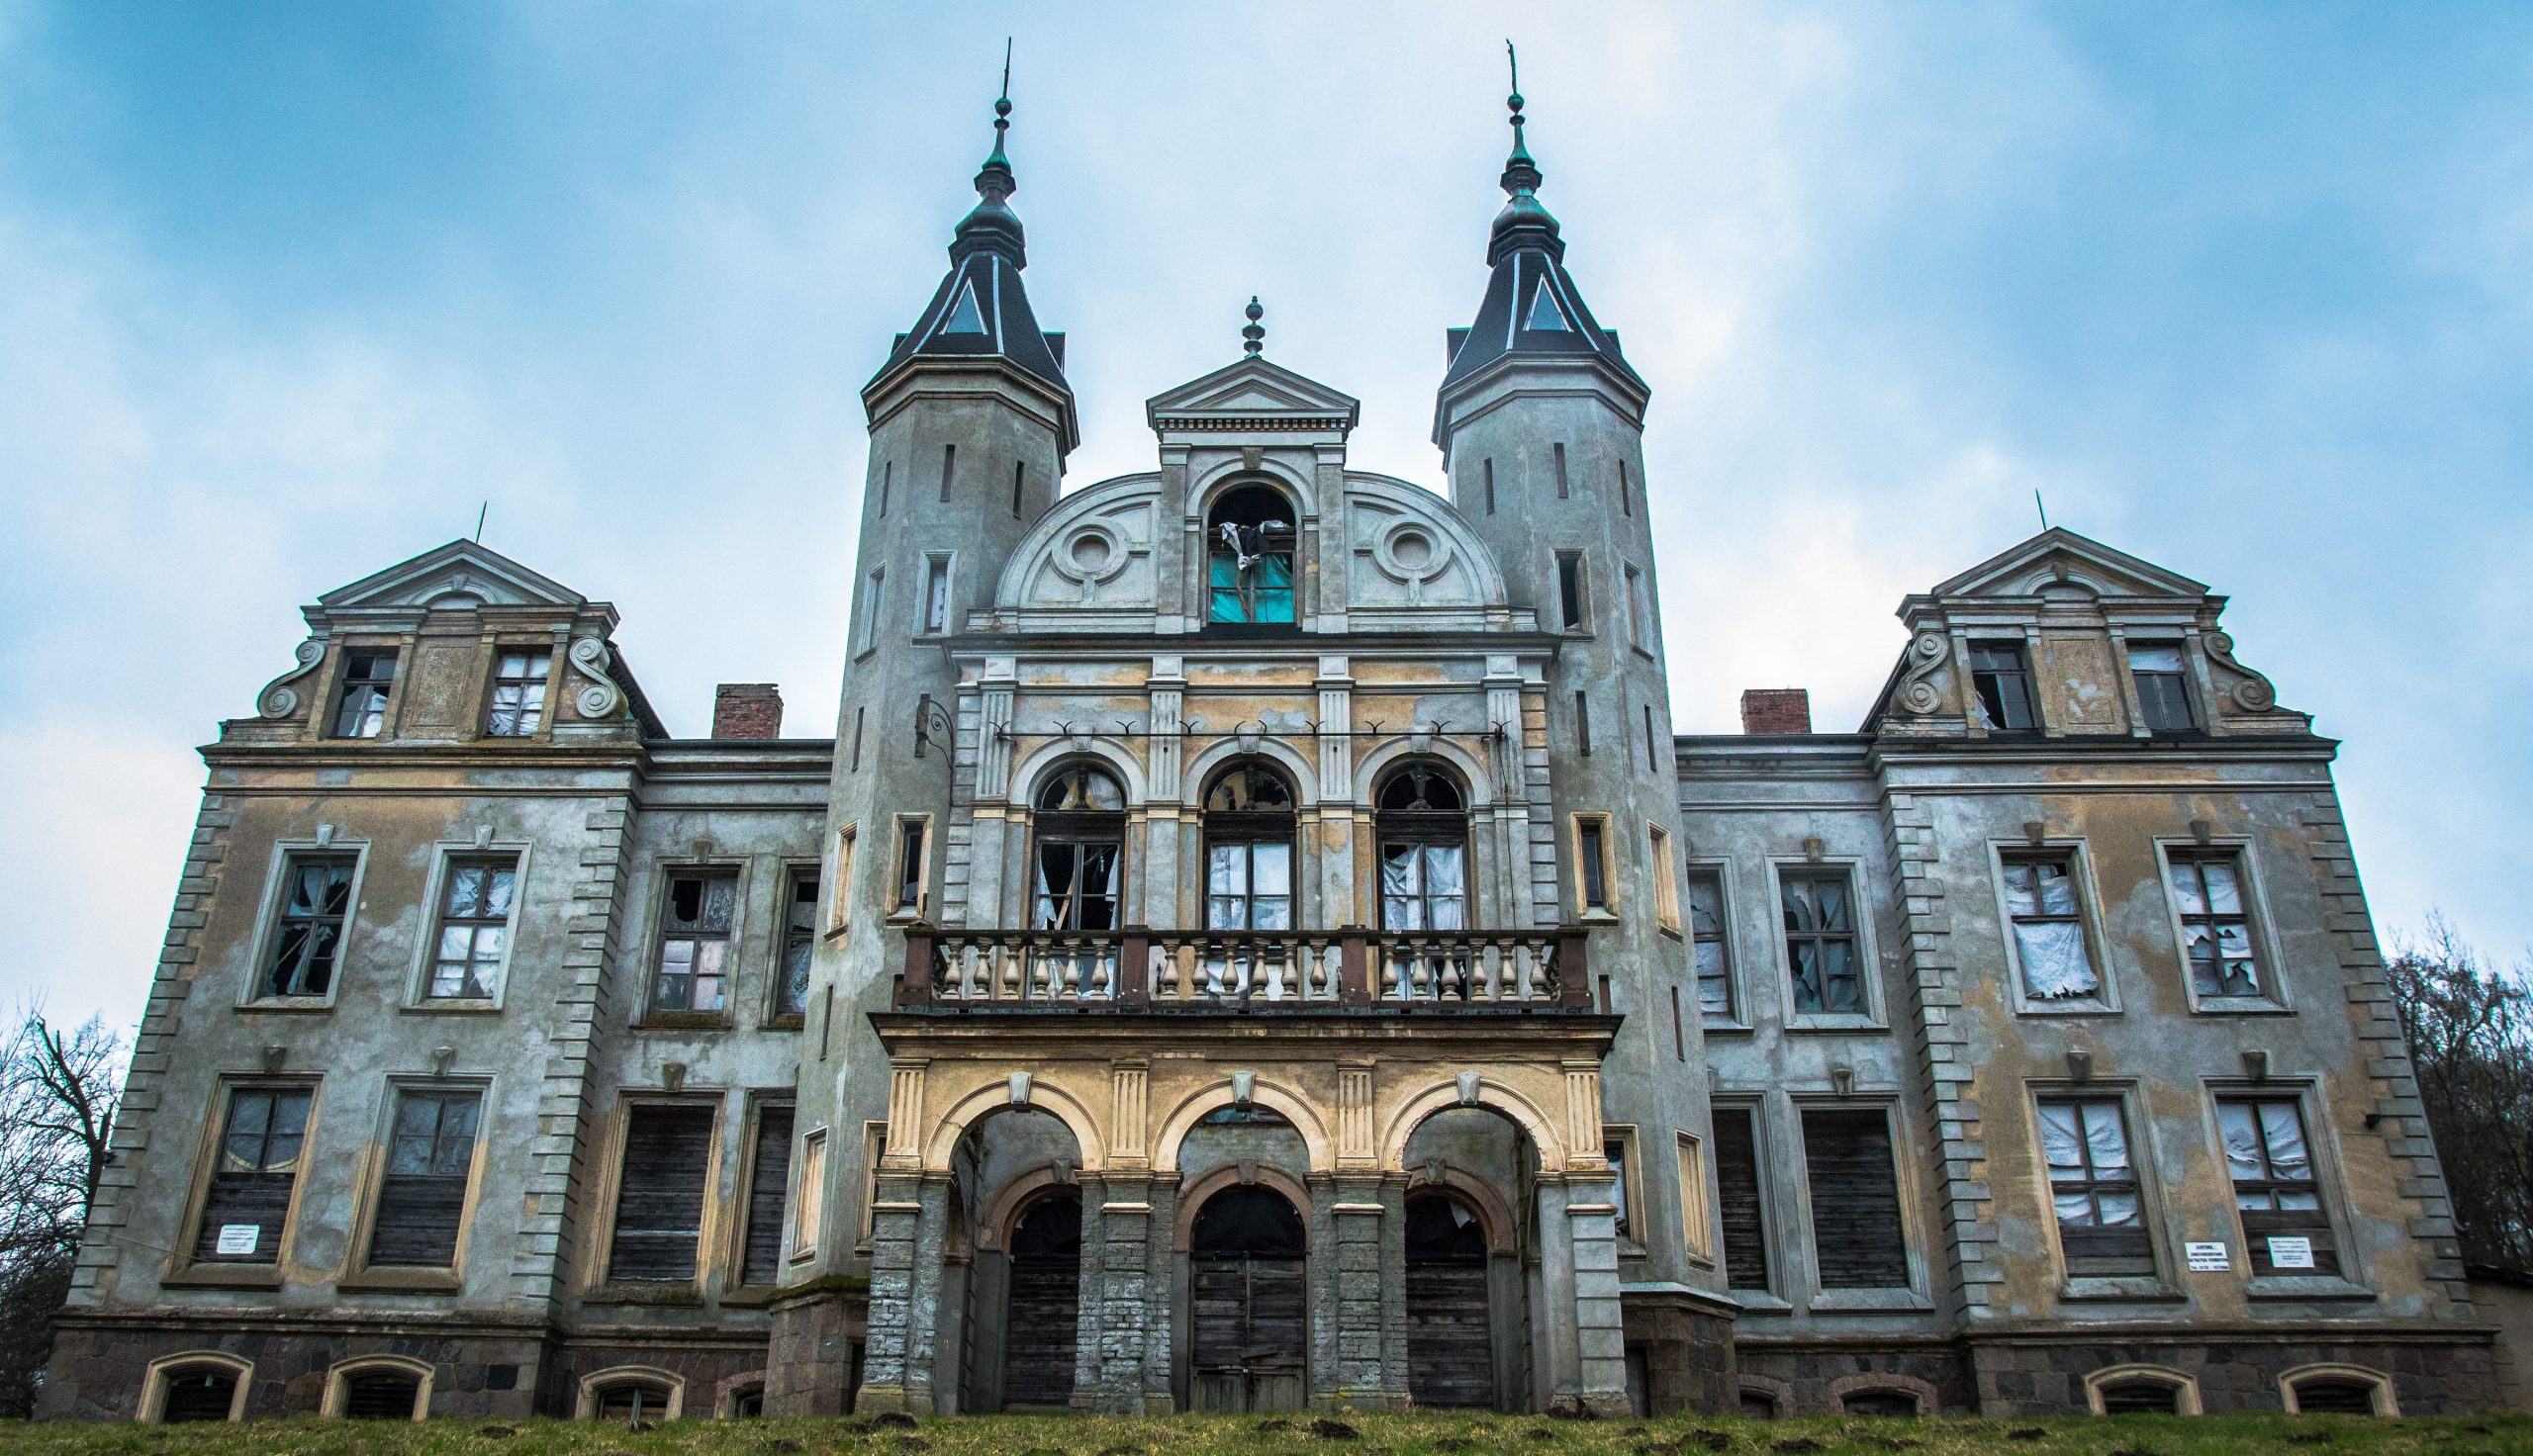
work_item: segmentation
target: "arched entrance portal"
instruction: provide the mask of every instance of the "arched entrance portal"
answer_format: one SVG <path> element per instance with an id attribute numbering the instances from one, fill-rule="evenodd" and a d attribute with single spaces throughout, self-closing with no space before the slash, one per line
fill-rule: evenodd
<path id="1" fill-rule="evenodd" d="M 1306 1238 L 1301 1215 L 1285 1197 L 1267 1186 L 1246 1185 L 1226 1188 L 1207 1201 L 1195 1216 L 1189 1242 L 1192 1307 L 1192 1404 L 1198 1411 L 1297 1410 L 1304 1403 L 1306 1331 L 1305 1266 Z"/>
<path id="2" fill-rule="evenodd" d="M 1409 1391 L 1417 1407 L 1492 1408 L 1495 1404 L 1494 1358 L 1489 1291 L 1489 1248 L 1478 1215 L 1460 1197 L 1431 1191 L 1411 1199 L 1406 1205 L 1405 1289 Z"/>
<path id="3" fill-rule="evenodd" d="M 1010 1238 L 1005 1330 L 1004 1410 L 1067 1408 L 1075 1391 L 1081 1251 L 1081 1202 L 1078 1190 L 1066 1189 L 1032 1203 L 1015 1225 Z"/>

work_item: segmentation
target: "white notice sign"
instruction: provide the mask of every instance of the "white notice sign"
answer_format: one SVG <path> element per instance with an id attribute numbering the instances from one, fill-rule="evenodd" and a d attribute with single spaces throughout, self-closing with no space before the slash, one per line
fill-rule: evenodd
<path id="1" fill-rule="evenodd" d="M 2227 1272 L 2230 1267 L 2228 1246 L 2220 1241 L 2207 1242 L 2188 1242 L 2185 1246 L 2187 1268 L 2193 1272 Z"/>
<path id="2" fill-rule="evenodd" d="M 2266 1241 L 2272 1266 L 2279 1269 L 2311 1269 L 2315 1267 L 2311 1239 L 2307 1236 L 2272 1236 Z"/>
<path id="3" fill-rule="evenodd" d="M 217 1240 L 217 1252 L 222 1255 L 247 1255 L 254 1253 L 260 1234 L 260 1226 L 253 1224 L 221 1225 Z"/>

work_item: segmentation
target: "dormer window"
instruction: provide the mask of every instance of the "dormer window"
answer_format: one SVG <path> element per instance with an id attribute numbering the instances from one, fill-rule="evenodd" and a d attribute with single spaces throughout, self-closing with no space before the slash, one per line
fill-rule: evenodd
<path id="1" fill-rule="evenodd" d="M 378 737 L 382 733 L 389 695 L 394 680 L 398 656 L 395 649 L 355 649 L 346 653 L 331 737 L 359 740 Z"/>
<path id="2" fill-rule="evenodd" d="M 492 737 L 532 737 L 541 728 L 551 654 L 546 649 L 503 648 L 497 652 L 495 674 L 487 711 L 486 734 Z"/>
<path id="3" fill-rule="evenodd" d="M 1296 513 L 1285 497 L 1267 486 L 1248 486 L 1229 491 L 1217 500 L 1207 519 L 1209 622 L 1217 624 L 1291 624 L 1296 622 L 1295 576 Z"/>
<path id="4" fill-rule="evenodd" d="M 1972 642 L 1970 650 L 1974 693 L 1981 724 L 1990 732 L 2015 733 L 2038 730 L 2039 722 L 2031 689 L 2031 675 L 2023 643 L 2016 641 Z"/>
<path id="5" fill-rule="evenodd" d="M 2128 650 L 2129 665 L 2145 726 L 2152 733 L 2188 732 L 2197 726 L 2185 682 L 2181 646 L 2173 643 L 2131 643 Z"/>

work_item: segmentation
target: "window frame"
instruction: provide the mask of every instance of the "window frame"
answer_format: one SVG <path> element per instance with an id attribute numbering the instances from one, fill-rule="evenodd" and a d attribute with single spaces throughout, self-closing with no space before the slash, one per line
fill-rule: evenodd
<path id="1" fill-rule="evenodd" d="M 728 1152 L 729 1122 L 725 1099 L 716 1089 L 675 1092 L 621 1092 L 610 1114 L 600 1205 L 592 1211 L 597 1221 L 584 1282 L 584 1298 L 628 1290 L 689 1291 L 699 1295 L 720 1268 L 721 1176 Z M 626 1175 L 626 1158 L 637 1108 L 695 1108 L 710 1112 L 712 1127 L 702 1168 L 701 1208 L 696 1235 L 695 1270 L 690 1280 L 626 1280 L 611 1277 L 618 1234 L 619 1208 Z"/>
<path id="2" fill-rule="evenodd" d="M 1718 1112 L 1742 1114 L 1747 1120 L 1752 1153 L 1752 1176 L 1760 1243 L 1759 1257 L 1764 1283 L 1753 1288 L 1731 1285 L 1731 1244 L 1721 1230 L 1721 1159 L 1717 1152 L 1712 1195 L 1717 1209 L 1718 1263 L 1723 1269 L 1728 1294 L 1744 1305 L 1773 1309 L 1790 1308 L 1783 1303 L 1785 1231 L 1779 1221 L 1780 1199 L 1778 1188 L 1767 1175 L 1771 1163 L 1768 1099 L 1756 1094 L 1710 1100 L 1709 1143 L 1717 1142 L 1712 1116 Z"/>
<path id="3" fill-rule="evenodd" d="M 1999 839 L 1990 841 L 1991 884 L 2002 952 L 2017 1014 L 2041 1017 L 2118 1016 L 2122 1009 L 2100 915 L 2101 902 L 2088 844 L 2082 839 Z M 2068 863 L 2068 878 L 2077 902 L 2073 919 L 2098 981 L 2093 997 L 2052 1000 L 2030 996 L 2006 876 L 2010 865 L 2056 858 Z"/>
<path id="4" fill-rule="evenodd" d="M 2036 1188 L 2060 1281 L 2061 1300 L 2168 1298 L 2175 1296 L 2174 1271 L 2178 1268 L 2157 1169 L 2152 1120 L 2141 1112 L 2141 1090 L 2134 1080 L 2043 1079 L 2028 1084 L 2024 1100 Z M 2079 1274 L 2072 1272 L 2054 1201 L 2057 1185 L 2049 1176 L 2049 1163 L 2040 1119 L 2043 1103 L 2111 1103 L 2120 1119 L 2137 1208 L 2137 1221 L 2146 1240 L 2151 1271 L 2143 1274 Z"/>
<path id="5" fill-rule="evenodd" d="M 1647 868 L 1652 884 L 1657 929 L 1676 940 L 1686 940 L 1681 890 L 1684 882 L 1678 863 L 1671 830 L 1658 822 L 1648 820 L 1646 840 Z"/>
<path id="6" fill-rule="evenodd" d="M 1796 1156 L 1791 1160 L 1797 1184 L 1797 1212 L 1805 1238 L 1806 1305 L 1815 1312 L 1892 1310 L 1928 1311 L 1934 1308 L 1928 1291 L 1930 1275 L 1922 1244 L 1923 1234 L 1918 1210 L 1917 1159 L 1904 1154 L 1912 1146 L 1905 1110 L 1894 1098 L 1796 1093 L 1793 1098 Z M 1884 1117 L 1900 1225 L 1905 1285 L 1866 1287 L 1830 1287 L 1824 1284 L 1820 1263 L 1819 1220 L 1812 1180 L 1810 1133 L 1805 1121 L 1812 1112 L 1878 1112 Z"/>
<path id="7" fill-rule="evenodd" d="M 2218 836 L 2207 839 L 2162 837 L 2155 842 L 2158 876 L 2167 916 L 2167 928 L 2181 982 L 2193 1014 L 2225 1015 L 2292 1015 L 2296 1007 L 2282 971 L 2285 961 L 2272 929 L 2277 923 L 2270 909 L 2263 878 L 2247 836 Z M 2203 996 L 2198 987 L 2189 951 L 2188 926 L 2171 882 L 2175 857 L 2209 856 L 2231 854 L 2244 908 L 2246 935 L 2263 978 L 2263 992 L 2255 996 Z"/>
<path id="8" fill-rule="evenodd" d="M 853 649 L 854 661 L 862 661 L 877 650 L 885 634 L 883 618 L 887 596 L 887 574 L 885 563 L 873 567 L 863 575 L 858 590 L 860 596 L 858 639 Z"/>
<path id="9" fill-rule="evenodd" d="M 1132 806 L 1125 778 L 1105 760 L 1074 758 L 1042 770 L 1025 799 L 1026 833 L 1021 837 L 1024 857 L 1021 867 L 1028 929 L 1062 934 L 1119 933 L 1127 922 L 1131 864 L 1127 851 L 1132 835 Z M 1085 773 L 1105 779 L 1116 792 L 1118 808 L 1049 809 L 1038 806 L 1048 790 Z M 1061 925 L 1041 926 L 1044 854 L 1059 845 L 1071 848 L 1072 887 L 1062 901 Z M 1080 868 L 1085 850 L 1103 847 L 1114 851 L 1106 897 L 1081 895 Z M 1082 904 L 1101 898 L 1112 902 L 1109 926 L 1080 926 Z"/>
<path id="10" fill-rule="evenodd" d="M 742 950 L 754 936 L 749 920 L 753 861 L 740 858 L 711 857 L 658 861 L 654 868 L 647 923 L 643 928 L 643 976 L 634 1027 L 719 1027 L 731 1025 L 738 1000 L 743 958 Z M 682 875 L 699 875 L 708 879 L 725 875 L 733 880 L 731 927 L 721 938 L 724 945 L 720 1006 L 711 1010 L 670 1009 L 657 1005 L 668 937 L 670 893 L 673 882 Z"/>
<path id="11" fill-rule="evenodd" d="M 785 1236 L 786 1266 L 814 1258 L 823 1234 L 830 1182 L 827 1167 L 831 1138 L 828 1125 L 821 1125 L 801 1135 L 799 1151 L 794 1158 L 792 1198 Z"/>
<path id="12" fill-rule="evenodd" d="M 320 737 L 330 742 L 367 742 L 394 738 L 408 667 L 406 644 L 400 640 L 390 643 L 345 642 L 340 647 L 332 675 L 332 689 L 326 698 L 326 715 L 320 725 Z M 386 656 L 393 664 L 377 708 L 380 723 L 376 733 L 344 733 L 340 731 L 350 689 L 355 683 L 349 673 L 355 657 Z M 363 679 L 360 685 L 371 685 L 375 680 Z"/>
<path id="13" fill-rule="evenodd" d="M 435 845 L 422 902 L 428 917 L 426 932 L 414 949 L 404 1010 L 430 1014 L 479 1015 L 500 1013 L 505 1005 L 513 967 L 517 960 L 519 928 L 526 897 L 532 842 L 488 840 L 484 843 L 445 841 Z M 464 862 L 496 860 L 509 857 L 513 864 L 514 889 L 505 931 L 505 952 L 497 984 L 488 998 L 434 997 L 431 991 L 447 885 L 451 871 Z"/>
<path id="14" fill-rule="evenodd" d="M 2130 698 L 2137 706 L 2138 717 L 2135 728 L 2151 737 L 2173 737 L 2205 732 L 2206 725 L 2203 705 L 2191 686 L 2192 647 L 2186 637 L 2133 637 L 2121 635 L 2118 668 L 2126 678 Z M 2143 686 L 2146 678 L 2170 678 L 2177 687 L 2184 720 L 2179 726 L 2154 724 Z M 2133 658 L 2139 650 L 2160 650 L 2171 649 L 2178 659 L 2178 667 L 2173 673 L 2140 674 Z"/>
<path id="15" fill-rule="evenodd" d="M 813 984 L 803 982 L 801 1006 L 797 1010 L 786 1010 L 782 1001 L 790 971 L 789 963 L 796 941 L 805 948 L 811 959 L 811 982 L 817 947 L 825 935 L 824 917 L 829 896 L 824 876 L 824 866 L 814 860 L 783 860 L 780 874 L 772 876 L 777 887 L 775 912 L 771 917 L 772 969 L 761 1009 L 766 1027 L 795 1030 L 804 1025 Z M 805 878 L 811 885 L 808 924 L 796 930 L 791 921 L 798 887 Z"/>
<path id="16" fill-rule="evenodd" d="M 2048 725 L 2042 711 L 2029 638 L 1974 637 L 1966 639 L 1964 650 L 1971 681 L 1970 704 L 1974 720 L 1985 735 L 2016 738 L 2046 735 Z M 2027 726 L 2011 726 L 1988 708 L 1983 680 L 2013 678 L 2018 684 L 2022 707 L 2031 720 Z M 1980 651 L 2011 650 L 2017 666 L 2010 670 L 1977 667 Z M 1998 694 L 2000 708 L 2007 704 L 2001 682 Z"/>
<path id="17" fill-rule="evenodd" d="M 349 1419 L 348 1407 L 351 1380 L 371 1372 L 390 1371 L 415 1379 L 416 1391 L 410 1421 L 422 1421 L 428 1417 L 437 1367 L 429 1362 L 391 1353 L 376 1353 L 345 1357 L 327 1369 L 325 1389 L 319 1414 L 328 1419 Z"/>
<path id="18" fill-rule="evenodd" d="M 255 949 L 236 1006 L 243 1011 L 331 1011 L 349 967 L 355 929 L 359 926 L 370 842 L 334 837 L 320 839 L 295 839 L 275 842 L 269 855 L 264 893 L 251 943 Z M 325 993 L 312 996 L 265 995 L 261 992 L 278 944 L 288 900 L 294 859 L 348 858 L 352 863 L 347 903 L 337 944 L 332 974 Z"/>
<path id="19" fill-rule="evenodd" d="M 256 1364 L 251 1360 L 225 1350 L 193 1349 L 163 1355 L 148 1361 L 136 1413 L 138 1422 L 154 1425 L 165 1424 L 165 1407 L 172 1381 L 199 1370 L 219 1370 L 233 1381 L 230 1412 L 224 1419 L 232 1423 L 242 1420 Z"/>
<path id="20" fill-rule="evenodd" d="M 917 616 L 918 635 L 931 636 L 947 635 L 955 629 L 956 551 L 934 551 L 924 554 L 924 571 Z M 940 618 L 936 625 L 933 611 L 936 585 L 939 592 Z"/>
<path id="21" fill-rule="evenodd" d="M 1552 555 L 1559 631 L 1566 634 L 1589 636 L 1592 632 L 1593 606 L 1589 573 L 1584 552 L 1578 549 L 1554 549 Z"/>
<path id="22" fill-rule="evenodd" d="M 1684 902 L 1683 940 L 1688 947 L 1692 988 L 1703 984 L 1705 978 L 1698 973 L 1697 946 L 1712 943 L 1720 947 L 1727 1006 L 1721 1011 L 1707 1010 L 1702 997 L 1697 1004 L 1704 1030 L 1748 1030 L 1749 999 L 1737 976 L 1741 959 L 1736 951 L 1733 910 L 1735 902 L 1730 862 L 1717 858 L 1692 858 L 1683 872 L 1688 895 Z M 1717 931 L 1713 937 L 1699 937 L 1695 925 L 1695 896 L 1697 883 L 1700 878 L 1711 878 L 1717 890 Z"/>
<path id="23" fill-rule="evenodd" d="M 1611 923 L 1619 919 L 1620 892 L 1616 851 L 1611 842 L 1612 815 L 1601 811 L 1574 811 L 1567 816 L 1568 863 L 1572 865 L 1571 884 L 1572 906 L 1578 921 L 1599 924 Z M 1594 832 L 1600 899 L 1595 903 L 1585 871 L 1587 827 Z"/>
<path id="24" fill-rule="evenodd" d="M 1714 1204 L 1704 1138 L 1690 1132 L 1675 1131 L 1675 1155 L 1679 1185 L 1683 1253 L 1692 1266 L 1710 1270 L 1715 1267 L 1719 1241 L 1716 1233 Z"/>
<path id="25" fill-rule="evenodd" d="M 204 1119 L 179 1235 L 162 1283 L 173 1285 L 214 1285 L 278 1288 L 282 1282 L 281 1271 L 290 1264 L 307 1188 L 304 1167 L 294 1174 L 291 1194 L 283 1213 L 271 1262 L 196 1258 L 195 1253 L 208 1216 L 211 1187 L 225 1146 L 235 1098 L 240 1092 L 306 1091 L 311 1100 L 301 1136 L 300 1161 L 305 1164 L 325 1114 L 325 1082 L 323 1076 L 235 1073 L 219 1076 L 211 1098 L 218 1115 Z"/>
<path id="26" fill-rule="evenodd" d="M 830 939 L 848 939 L 852 925 L 852 880 L 857 849 L 858 820 L 839 827 L 832 836 L 833 848 L 832 877 L 828 882 L 828 914 L 823 934 Z"/>
<path id="27" fill-rule="evenodd" d="M 2111 1387 L 2132 1383 L 2164 1385 L 2175 1393 L 2175 1415 L 2194 1416 L 2204 1413 L 2201 1393 L 2196 1378 L 2174 1367 L 2132 1362 L 2104 1367 L 2087 1373 L 2083 1378 L 2088 1410 L 2095 1415 L 2108 1414 L 2106 1396 Z"/>
<path id="28" fill-rule="evenodd" d="M 484 1186 L 484 1172 L 492 1139 L 493 1078 L 391 1074 L 385 1081 L 377 1110 L 373 1145 L 378 1151 L 359 1181 L 347 1241 L 346 1273 L 340 1284 L 347 1289 L 458 1290 L 462 1285 L 468 1245 Z M 405 1098 L 414 1095 L 474 1098 L 477 1114 L 450 1262 L 444 1265 L 378 1264 L 372 1257 L 372 1245 L 392 1166 L 397 1123 Z"/>
<path id="29" fill-rule="evenodd" d="M 1627 1123 L 1604 1123 L 1602 1129 L 1604 1158 L 1613 1144 L 1620 1148 L 1620 1157 L 1610 1165 L 1618 1176 L 1614 1194 L 1614 1237 L 1624 1257 L 1641 1257 L 1645 1253 L 1642 1173 L 1639 1126 Z"/>
<path id="30" fill-rule="evenodd" d="M 1852 856 L 1828 856 L 1818 859 L 1806 857 L 1772 858 L 1768 861 L 1771 943 L 1784 1024 L 1791 1031 L 1887 1031 L 1873 914 L 1857 890 L 1865 881 L 1863 858 Z M 1785 883 L 1788 874 L 1803 875 L 1843 873 L 1852 911 L 1861 1006 L 1857 1011 L 1804 1011 L 1796 1000 L 1792 949 L 1783 923 Z"/>
<path id="31" fill-rule="evenodd" d="M 1261 899 L 1283 899 L 1285 927 L 1298 928 L 1307 923 L 1304 892 L 1306 875 L 1301 829 L 1302 792 L 1300 777 L 1280 762 L 1261 754 L 1244 754 L 1223 762 L 1206 774 L 1196 805 L 1195 906 L 1197 926 L 1209 935 L 1285 934 L 1285 930 L 1258 928 L 1256 912 Z M 1288 797 L 1290 808 L 1211 810 L 1213 793 L 1226 777 L 1243 773 L 1264 773 L 1280 780 Z M 1286 889 L 1282 896 L 1262 895 L 1257 886 L 1255 846 L 1279 844 L 1287 850 Z M 1248 847 L 1243 889 L 1237 895 L 1217 893 L 1211 871 L 1216 847 Z M 1240 899 L 1247 924 L 1240 928 L 1212 928 L 1214 899 Z"/>
<path id="32" fill-rule="evenodd" d="M 485 681 L 485 692 L 477 728 L 477 737 L 502 741 L 539 741 L 550 737 L 557 694 L 556 667 L 559 654 L 550 638 L 531 644 L 497 639 L 490 644 L 490 662 Z M 524 731 L 497 733 L 493 726 L 499 692 L 506 683 L 532 685 L 538 689 L 533 724 Z M 504 677 L 502 667 L 506 654 L 544 658 L 544 673 L 536 679 Z"/>
<path id="33" fill-rule="evenodd" d="M 890 852 L 890 908 L 885 918 L 890 924 L 905 924 L 921 920 L 927 911 L 931 882 L 931 867 L 937 841 L 931 812 L 892 814 Z M 905 863 L 908 827 L 918 828 L 921 837 L 911 882 Z M 916 891 L 911 899 L 906 898 L 905 890 L 910 881 Z"/>
<path id="34" fill-rule="evenodd" d="M 2259 1080 L 2238 1077 L 2205 1079 L 2202 1113 L 2216 1170 L 2223 1175 L 2226 1223 L 2242 1255 L 2241 1276 L 2252 1299 L 2372 1294 L 2368 1256 L 2356 1243 L 2357 1225 L 2348 1202 L 2348 1185 L 2333 1127 L 2322 1113 L 2328 1108 L 2318 1079 L 2275 1076 Z M 2254 1236 L 2245 1225 L 2224 1137 L 2220 1105 L 2226 1102 L 2293 1102 L 2303 1133 L 2314 1197 L 2316 1226 L 2328 1235 L 2338 1269 L 2259 1272 L 2254 1257 Z"/>
<path id="35" fill-rule="evenodd" d="M 1631 647 L 1641 656 L 1648 660 L 1655 659 L 1659 650 L 1653 606 L 1644 572 L 1634 564 L 1622 564 L 1627 601 Z"/>
<path id="36" fill-rule="evenodd" d="M 1412 757 L 1384 766 L 1376 780 L 1371 803 L 1371 882 L 1375 925 L 1380 932 L 1408 935 L 1453 934 L 1474 930 L 1479 923 L 1467 786 L 1458 773 L 1438 759 Z M 1428 863 L 1420 853 L 1417 862 L 1419 889 L 1413 896 L 1391 896 L 1387 890 L 1388 854 L 1393 849 L 1450 850 L 1456 853 L 1459 888 L 1455 896 L 1434 894 Z M 1380 800 L 1401 775 L 1420 772 L 1443 779 L 1461 806 L 1455 810 L 1382 809 Z M 1389 902 L 1394 898 L 1412 900 L 1418 906 L 1417 918 L 1429 923 L 1422 926 L 1394 926 L 1389 923 Z M 1436 903 L 1456 900 L 1460 925 L 1439 930 L 1430 924 Z"/>
<path id="37" fill-rule="evenodd" d="M 1198 597 L 1197 626 L 1203 633 L 1231 637 L 1254 636 L 1280 637 L 1304 631 L 1312 614 L 1312 603 L 1306 598 L 1307 558 L 1312 519 L 1296 486 L 1276 476 L 1251 473 L 1234 476 L 1206 492 L 1194 562 Z M 1214 579 L 1218 555 L 1224 553 L 1219 531 L 1227 522 L 1217 518 L 1232 499 L 1257 490 L 1273 494 L 1291 518 L 1284 522 L 1290 533 L 1285 550 L 1279 553 L 1262 531 L 1257 561 L 1266 561 L 1279 554 L 1285 557 L 1287 579 L 1285 587 L 1265 589 L 1290 595 L 1290 617 L 1260 616 L 1257 579 L 1243 583 L 1235 565 L 1231 587 L 1218 589 Z M 1215 615 L 1215 594 L 1227 589 L 1240 600 L 1242 614 L 1233 618 Z"/>
<path id="38" fill-rule="evenodd" d="M 782 1285 L 781 1276 L 774 1285 L 747 1282 L 748 1243 L 756 1231 L 752 1203 L 762 1151 L 760 1146 L 766 1117 L 775 1112 L 789 1113 L 795 1121 L 788 1141 L 783 1200 L 777 1212 L 777 1262 L 787 1272 L 796 1255 L 792 1235 L 799 1174 L 799 1149 L 805 1142 L 797 1125 L 797 1107 L 793 1091 L 779 1089 L 752 1093 L 746 1099 L 742 1137 L 737 1149 L 740 1167 L 735 1168 L 727 1257 L 726 1290 L 769 1291 Z"/>

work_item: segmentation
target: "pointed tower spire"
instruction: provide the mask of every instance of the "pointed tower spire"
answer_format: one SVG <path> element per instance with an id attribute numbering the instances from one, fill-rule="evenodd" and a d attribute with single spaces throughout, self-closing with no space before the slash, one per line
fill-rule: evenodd
<path id="1" fill-rule="evenodd" d="M 1527 246 L 1542 248 L 1552 258 L 1562 259 L 1563 247 L 1557 223 L 1535 195 L 1545 177 L 1526 147 L 1524 100 L 1519 88 L 1518 59 L 1512 40 L 1506 43 L 1513 89 L 1507 98 L 1514 142 L 1499 182 L 1509 201 L 1493 225 L 1488 259 L 1491 266 L 1516 249 Z"/>
<path id="2" fill-rule="evenodd" d="M 957 227 L 950 254 L 955 260 L 978 250 L 990 250 L 1008 259 L 1014 268 L 1026 267 L 1025 232 L 1016 215 L 1007 207 L 1007 200 L 1017 189 L 1016 179 L 1004 148 L 1012 106 L 1009 96 L 1010 43 L 1007 39 L 1001 91 L 993 105 L 993 146 L 973 182 L 981 201 Z"/>

